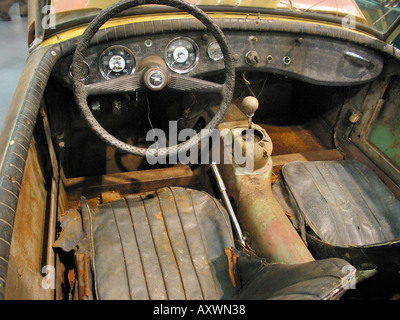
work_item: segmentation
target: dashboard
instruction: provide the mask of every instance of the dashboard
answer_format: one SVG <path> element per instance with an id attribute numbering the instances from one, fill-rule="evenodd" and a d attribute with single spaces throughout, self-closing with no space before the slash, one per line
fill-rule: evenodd
<path id="1" fill-rule="evenodd" d="M 224 33 L 232 50 L 236 69 L 238 71 L 270 72 L 285 75 L 303 81 L 323 85 L 341 86 L 359 84 L 372 80 L 381 73 L 383 66 L 383 57 L 372 49 L 345 41 L 335 39 L 309 35 L 278 32 L 232 31 L 227 30 Z M 223 56 L 218 44 L 212 35 L 206 31 L 192 31 L 187 32 L 145 35 L 100 43 L 88 48 L 85 60 L 85 70 L 82 76 L 82 81 L 86 84 L 96 83 L 135 73 L 138 65 L 145 57 L 153 55 L 162 58 L 171 72 L 200 78 L 224 71 L 224 63 Z M 70 68 L 72 62 L 73 54 L 60 60 L 53 71 L 54 75 L 62 80 L 68 87 L 72 87 Z"/>

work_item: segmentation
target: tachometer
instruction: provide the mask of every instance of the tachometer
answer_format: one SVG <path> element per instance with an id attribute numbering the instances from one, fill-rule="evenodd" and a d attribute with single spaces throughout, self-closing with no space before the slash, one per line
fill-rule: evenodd
<path id="1" fill-rule="evenodd" d="M 133 53 L 127 48 L 123 46 L 117 45 L 108 48 L 102 52 L 100 56 L 99 63 L 99 68 L 102 75 L 107 80 L 119 77 L 119 76 L 131 74 L 135 71 L 136 66 L 136 62 Z"/>
<path id="2" fill-rule="evenodd" d="M 195 42 L 189 38 L 180 37 L 174 39 L 169 42 L 166 48 L 165 53 L 165 61 L 168 67 L 173 71 L 179 73 L 186 73 L 192 70 L 196 65 L 198 61 L 198 48 Z"/>

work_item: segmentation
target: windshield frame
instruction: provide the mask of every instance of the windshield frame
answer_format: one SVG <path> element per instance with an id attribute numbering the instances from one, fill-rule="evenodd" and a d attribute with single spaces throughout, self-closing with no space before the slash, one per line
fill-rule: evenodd
<path id="1" fill-rule="evenodd" d="M 38 30 L 40 32 L 35 32 L 36 36 L 31 46 L 30 50 L 32 50 L 44 40 L 61 32 L 72 28 L 88 24 L 97 16 L 101 9 L 90 8 L 86 8 L 80 12 L 74 11 L 58 13 L 56 17 L 61 22 L 56 25 L 56 28 L 43 28 L 39 22 L 43 20 L 45 13 L 42 13 L 44 6 L 49 6 L 52 0 L 36 0 L 35 31 Z M 234 14 L 236 13 L 266 15 L 280 17 L 286 17 L 317 21 L 335 24 L 340 26 L 343 25 L 343 16 L 337 16 L 325 14 L 321 12 L 303 11 L 296 11 L 288 9 L 277 8 L 273 9 L 265 8 L 234 6 L 224 6 L 200 5 L 197 6 L 206 12 L 221 13 L 229 13 Z M 122 17 L 140 15 L 180 12 L 180 10 L 172 7 L 164 6 L 142 6 L 126 10 L 115 17 Z M 356 20 L 354 27 L 355 30 L 367 33 L 382 41 L 386 40 L 400 24 L 400 14 L 389 28 L 383 32 L 377 30 Z"/>

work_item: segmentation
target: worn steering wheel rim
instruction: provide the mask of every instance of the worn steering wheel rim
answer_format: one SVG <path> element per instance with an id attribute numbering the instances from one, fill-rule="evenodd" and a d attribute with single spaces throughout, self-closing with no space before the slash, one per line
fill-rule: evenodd
<path id="1" fill-rule="evenodd" d="M 203 11 L 196 6 L 182 0 L 123 0 L 109 7 L 100 13 L 89 25 L 79 39 L 77 45 L 73 58 L 71 69 L 73 80 L 73 91 L 78 108 L 91 129 L 106 143 L 116 148 L 120 151 L 130 154 L 142 157 L 151 156 L 155 157 L 176 155 L 198 145 L 201 140 L 207 138 L 222 120 L 231 102 L 235 85 L 235 70 L 231 51 L 226 41 L 225 36 L 217 24 Z M 85 86 L 81 80 L 85 54 L 92 38 L 104 23 L 124 10 L 146 4 L 154 4 L 172 6 L 188 13 L 198 19 L 213 35 L 217 41 L 220 47 L 224 57 L 225 69 L 226 76 L 221 95 L 222 99 L 218 110 L 208 124 L 199 133 L 188 140 L 177 145 L 154 149 L 134 146 L 119 140 L 106 131 L 99 123 L 90 110 L 87 103 L 87 92 Z"/>

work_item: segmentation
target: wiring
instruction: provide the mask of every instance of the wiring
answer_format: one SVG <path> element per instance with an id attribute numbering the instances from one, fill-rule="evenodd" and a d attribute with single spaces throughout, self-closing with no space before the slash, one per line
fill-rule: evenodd
<path id="1" fill-rule="evenodd" d="M 257 96 L 253 91 L 250 86 L 251 85 L 250 81 L 246 79 L 245 71 L 244 70 L 241 74 L 243 80 L 249 90 L 253 96 L 257 98 L 258 99 L 263 91 L 268 78 L 268 73 L 265 78 L 262 86 Z"/>
<path id="2" fill-rule="evenodd" d="M 155 132 L 154 132 L 154 128 L 150 118 L 150 103 L 149 101 L 147 92 L 145 93 L 147 104 L 147 118 L 150 125 L 151 129 L 154 133 L 154 143 L 155 141 L 157 150 L 159 149 L 158 146 Z"/>

